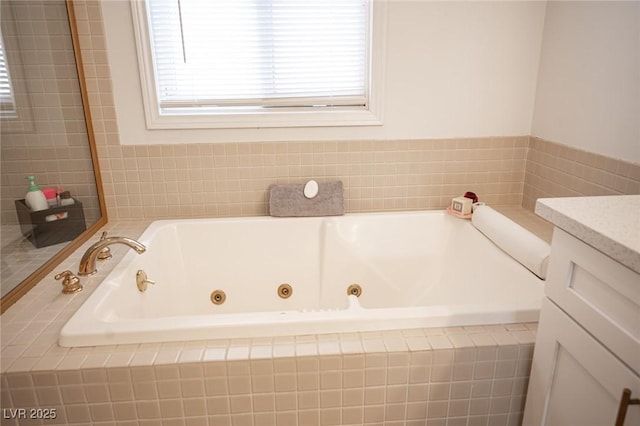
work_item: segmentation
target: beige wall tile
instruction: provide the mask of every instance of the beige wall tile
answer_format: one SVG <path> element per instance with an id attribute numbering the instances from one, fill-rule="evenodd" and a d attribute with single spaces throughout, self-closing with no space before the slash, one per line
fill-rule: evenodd
<path id="1" fill-rule="evenodd" d="M 629 162 L 579 150 L 553 142 L 531 137 L 529 152 L 526 165 L 522 206 L 533 211 L 535 205 L 535 201 L 539 198 L 567 196 L 590 196 L 640 194 L 640 177 L 637 172 L 640 168 L 639 164 Z"/>

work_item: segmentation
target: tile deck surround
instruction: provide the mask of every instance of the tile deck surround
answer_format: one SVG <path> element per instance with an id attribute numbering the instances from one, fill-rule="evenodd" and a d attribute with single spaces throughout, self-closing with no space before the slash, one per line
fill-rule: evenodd
<path id="1" fill-rule="evenodd" d="M 59 331 L 68 319 L 126 253 L 126 246 L 112 246 L 113 259 L 100 264 L 97 275 L 82 279 L 85 290 L 74 295 L 63 295 L 52 273 L 0 317 L 2 357 L 1 395 L 4 408 L 45 408 L 55 410 L 56 419 L 45 420 L 4 419 L 3 424 L 79 424 L 132 426 L 137 425 L 329 425 L 333 424 L 400 425 L 487 425 L 517 426 L 521 424 L 537 323 L 506 324 L 246 339 L 216 339 L 199 341 L 65 348 L 56 345 Z M 496 207 L 532 230 L 549 230 L 550 225 L 530 212 L 516 206 Z M 123 221 L 109 223 L 103 228 L 113 235 L 139 236 L 150 222 Z M 90 240 L 55 270 L 75 269 Z"/>
<path id="2" fill-rule="evenodd" d="M 60 284 L 53 279 L 54 274 L 66 269 L 75 270 L 82 254 L 93 241 L 93 239 L 82 246 L 0 317 L 2 357 L 1 372 L 15 372 L 105 367 L 122 367 L 132 365 L 152 365 L 183 362 L 206 361 L 221 355 L 220 351 L 205 351 L 210 347 L 224 348 L 225 359 L 233 359 L 241 354 L 250 353 L 253 346 L 270 347 L 276 357 L 280 350 L 288 354 L 295 347 L 293 338 L 275 338 L 266 342 L 262 339 L 222 341 L 218 340 L 195 342 L 107 346 L 83 348 L 62 348 L 57 345 L 57 337 L 62 327 L 89 295 L 126 253 L 127 248 L 119 245 L 112 246 L 113 259 L 99 263 L 98 274 L 80 279 L 85 291 L 72 295 L 63 295 L 60 291 Z M 491 341 L 493 333 L 500 333 L 499 339 L 511 333 L 513 326 L 491 326 L 487 329 L 476 328 L 428 329 L 422 334 L 438 336 L 431 345 L 436 348 L 454 347 L 449 336 L 459 334 L 480 334 Z M 498 210 L 540 235 L 543 239 L 550 240 L 550 224 L 518 206 L 495 206 Z M 148 225 L 149 221 L 124 221 L 108 223 L 103 229 L 114 235 L 139 236 Z M 345 339 L 361 343 L 368 333 L 359 333 L 354 335 L 319 335 L 314 338 L 317 353 L 321 341 L 341 341 Z M 415 334 L 412 330 L 383 333 L 399 337 Z M 511 344 L 520 341 L 513 336 L 503 341 Z"/>

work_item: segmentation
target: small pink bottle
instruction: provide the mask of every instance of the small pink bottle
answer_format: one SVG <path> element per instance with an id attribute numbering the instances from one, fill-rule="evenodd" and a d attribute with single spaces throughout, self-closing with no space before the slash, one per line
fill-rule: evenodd
<path id="1" fill-rule="evenodd" d="M 49 208 L 57 207 L 58 203 L 56 191 L 54 188 L 43 188 L 42 191 L 44 194 L 46 198 Z"/>

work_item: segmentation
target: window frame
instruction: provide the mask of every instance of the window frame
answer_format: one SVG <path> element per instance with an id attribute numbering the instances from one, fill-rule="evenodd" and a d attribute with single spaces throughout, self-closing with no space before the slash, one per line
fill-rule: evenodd
<path id="1" fill-rule="evenodd" d="M 5 46 L 2 33 L 0 31 L 0 83 L 4 82 L 8 87 L 8 95 L 4 96 L 0 96 L 0 118 L 17 118 L 17 108 L 15 96 L 15 87 L 12 81 L 11 73 L 7 56 L 7 52 Z M 3 73 L 7 78 L 1 78 Z"/>
<path id="2" fill-rule="evenodd" d="M 197 111 L 187 109 L 170 114 L 161 114 L 157 95 L 146 3 L 146 0 L 130 0 L 131 7 L 138 65 L 142 94 L 143 107 L 147 129 L 208 129 L 300 127 L 367 126 L 382 125 L 383 101 L 386 16 L 386 2 L 372 0 L 370 36 L 369 41 L 369 71 L 367 105 L 363 107 L 320 107 L 267 109 L 258 111 L 239 111 L 221 108 L 210 109 L 202 108 Z"/>

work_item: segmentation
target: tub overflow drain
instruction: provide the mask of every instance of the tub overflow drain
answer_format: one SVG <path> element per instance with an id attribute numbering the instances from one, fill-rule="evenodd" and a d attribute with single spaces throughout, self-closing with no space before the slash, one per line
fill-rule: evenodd
<path id="1" fill-rule="evenodd" d="M 218 305 L 219 305 L 225 302 L 226 298 L 225 292 L 221 290 L 216 290 L 211 293 L 211 294 L 210 298 L 212 303 Z"/>
<path id="2" fill-rule="evenodd" d="M 357 297 L 359 297 L 362 293 L 362 289 L 360 285 L 358 284 L 352 284 L 348 287 L 347 291 L 347 295 L 354 295 Z"/>
<path id="3" fill-rule="evenodd" d="M 279 297 L 284 299 L 288 298 L 292 295 L 293 291 L 292 287 L 289 284 L 285 283 L 283 284 L 282 284 L 278 287 L 277 292 Z"/>

